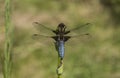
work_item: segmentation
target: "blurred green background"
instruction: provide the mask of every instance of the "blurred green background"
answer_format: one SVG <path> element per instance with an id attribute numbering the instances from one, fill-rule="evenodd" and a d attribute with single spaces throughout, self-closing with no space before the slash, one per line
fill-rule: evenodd
<path id="1" fill-rule="evenodd" d="M 64 71 L 63 78 L 120 78 L 120 20 L 120 0 L 12 0 L 11 4 L 12 6 L 12 24 L 14 27 L 14 46 L 12 54 L 13 63 L 12 68 L 12 78 L 57 78 L 56 72 L 57 64 L 57 53 L 54 47 L 54 43 L 48 39 L 44 40 L 46 41 L 33 40 L 31 36 L 36 32 L 33 25 L 32 24 L 33 22 L 38 21 L 43 24 L 47 26 L 56 26 L 60 23 L 62 22 L 69 27 L 73 28 L 77 26 L 88 22 L 92 24 L 92 25 L 89 30 L 92 36 L 92 38 L 86 41 L 87 40 L 81 41 L 81 43 L 78 39 L 75 43 L 71 42 L 72 45 L 68 45 L 68 47 L 66 43 L 66 48 L 64 62 Z M 4 0 L 0 0 L 0 58 L 4 57 L 3 56 L 4 48 L 4 42 L 5 38 L 4 36 L 5 32 L 4 25 Z M 2 76 L 2 58 L 0 61 L 0 78 L 4 78 Z"/>

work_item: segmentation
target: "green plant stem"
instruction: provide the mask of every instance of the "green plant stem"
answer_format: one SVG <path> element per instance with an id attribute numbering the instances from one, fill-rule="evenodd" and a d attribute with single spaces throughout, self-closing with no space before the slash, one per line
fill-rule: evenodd
<path id="1" fill-rule="evenodd" d="M 63 68 L 63 59 L 61 59 L 58 55 L 58 63 L 57 72 L 58 78 L 62 78 Z"/>
<path id="2" fill-rule="evenodd" d="M 11 23 L 10 10 L 11 9 L 10 6 L 10 0 L 5 0 L 5 44 L 4 57 L 3 70 L 3 74 L 4 78 L 10 78 L 11 66 L 11 57 L 12 43 L 12 34 L 11 36 L 12 32 L 11 34 L 12 29 L 11 31 L 12 26 L 11 28 Z"/>

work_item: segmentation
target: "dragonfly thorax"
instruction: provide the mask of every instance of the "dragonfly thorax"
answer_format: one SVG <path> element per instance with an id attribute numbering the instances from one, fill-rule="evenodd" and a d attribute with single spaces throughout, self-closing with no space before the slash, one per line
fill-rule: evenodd
<path id="1" fill-rule="evenodd" d="M 64 36 L 63 35 L 59 35 L 58 37 L 58 41 L 64 41 Z"/>

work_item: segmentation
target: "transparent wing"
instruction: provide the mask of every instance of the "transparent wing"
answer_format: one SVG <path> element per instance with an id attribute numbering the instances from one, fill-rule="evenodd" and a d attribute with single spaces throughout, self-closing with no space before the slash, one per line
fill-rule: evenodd
<path id="1" fill-rule="evenodd" d="M 38 34 L 34 34 L 33 33 L 32 38 L 35 42 L 45 44 L 43 45 L 48 45 L 50 42 L 50 44 L 54 42 L 54 39 L 52 37 L 54 36 L 47 36 Z"/>
<path id="2" fill-rule="evenodd" d="M 54 31 L 54 29 L 51 29 L 55 27 L 51 27 L 51 26 L 50 27 L 47 27 L 47 26 L 40 24 L 39 22 L 35 22 L 33 24 L 37 31 L 36 32 L 42 35 L 45 35 L 45 36 L 52 36 L 55 35 L 53 31 Z M 51 27 L 51 28 L 50 27 Z"/>
<path id="3" fill-rule="evenodd" d="M 81 25 L 77 25 L 77 27 L 70 29 L 69 28 L 66 30 L 71 32 L 66 35 L 68 35 L 78 37 L 76 36 L 81 36 L 81 34 L 82 34 L 86 33 L 84 34 L 89 33 L 89 28 L 90 30 L 91 24 L 89 23 L 88 23 Z"/>
<path id="4" fill-rule="evenodd" d="M 40 39 L 41 37 L 46 38 L 52 38 L 52 36 L 48 36 L 37 34 L 33 34 L 32 38 L 35 39 Z"/>
<path id="5" fill-rule="evenodd" d="M 77 47 L 78 47 L 78 45 L 89 43 L 92 38 L 92 35 L 89 33 L 83 33 L 85 34 L 81 34 L 73 36 L 68 36 L 71 38 L 67 41 L 66 42 L 66 46 Z"/>
<path id="6" fill-rule="evenodd" d="M 71 32 L 65 35 L 70 37 L 70 38 L 66 43 L 67 47 L 68 46 L 76 47 L 72 45 L 77 45 L 75 46 L 82 44 L 89 43 L 92 38 L 92 34 L 90 34 L 90 32 L 91 24 L 89 23 L 85 23 L 87 24 L 79 25 L 76 27 L 72 29 L 70 29 L 66 30 Z"/>

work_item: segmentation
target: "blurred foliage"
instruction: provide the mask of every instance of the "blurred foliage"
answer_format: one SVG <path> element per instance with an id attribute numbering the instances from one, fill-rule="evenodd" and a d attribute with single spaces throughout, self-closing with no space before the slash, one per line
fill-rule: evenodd
<path id="1" fill-rule="evenodd" d="M 32 35 L 37 32 L 32 24 L 33 22 L 38 21 L 44 25 L 48 26 L 49 27 L 56 27 L 59 23 L 63 22 L 69 28 L 73 28 L 83 24 L 88 23 L 88 22 L 92 24 L 90 28 L 88 31 L 92 36 L 92 38 L 88 40 L 84 40 L 80 42 L 77 38 L 75 42 L 69 41 L 70 43 L 66 44 L 66 48 L 64 62 L 64 75 L 63 73 L 64 78 L 120 78 L 120 47 L 120 35 L 119 37 L 120 29 L 119 25 L 120 26 L 119 22 L 120 16 L 119 9 L 120 11 L 119 4 L 119 0 L 26 0 L 22 1 L 18 0 L 12 0 L 12 20 L 14 27 L 15 25 L 14 37 L 13 60 L 13 71 L 12 78 L 55 78 L 57 77 L 56 73 L 57 63 L 57 52 L 56 52 L 54 47 L 54 43 L 48 39 L 41 41 L 32 39 Z M 4 15 L 3 10 L 4 12 L 3 0 L 1 0 L 0 7 L 2 7 L 2 9 L 0 9 L 0 53 L 2 56 L 4 44 L 4 23 L 3 19 Z M 0 73 L 0 78 L 2 78 L 2 76 Z"/>
<path id="2" fill-rule="evenodd" d="M 115 21 L 113 22 L 117 25 L 114 27 L 118 26 L 119 23 L 120 25 L 119 19 L 120 21 L 120 0 L 100 0 L 101 4 L 108 10 L 109 10 L 110 13 L 112 18 L 114 18 L 110 21 Z"/>

